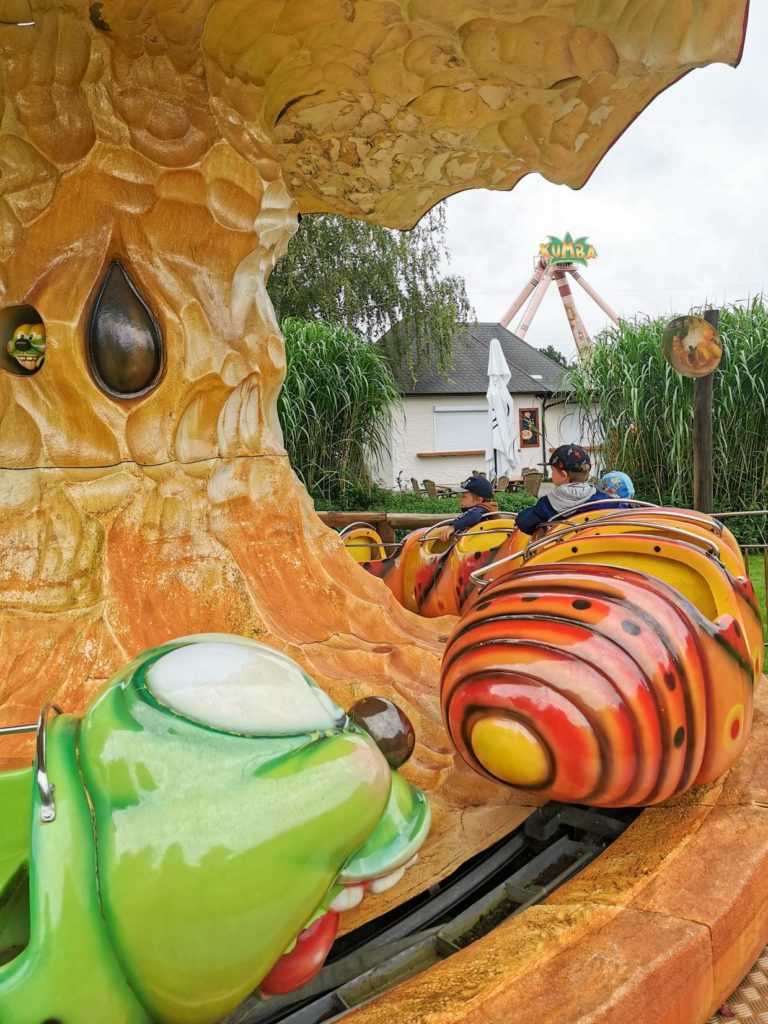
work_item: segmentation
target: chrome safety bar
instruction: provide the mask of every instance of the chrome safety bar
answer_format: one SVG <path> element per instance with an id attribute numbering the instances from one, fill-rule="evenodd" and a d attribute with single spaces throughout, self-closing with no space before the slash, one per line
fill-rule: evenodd
<path id="1" fill-rule="evenodd" d="M 498 534 L 509 536 L 516 532 L 517 530 L 503 527 L 499 527 L 494 529 L 485 530 L 478 534 L 472 536 L 482 536 L 486 537 Z M 431 543 L 435 539 L 429 539 L 425 536 L 417 540 L 419 544 Z M 465 534 L 459 534 L 457 539 L 455 534 L 450 540 L 460 539 Z"/>
<path id="2" fill-rule="evenodd" d="M 344 544 L 345 548 L 354 548 L 359 547 L 374 548 L 378 547 L 387 548 L 395 548 L 400 547 L 402 542 L 392 542 L 374 541 L 356 541 Z"/>
<path id="3" fill-rule="evenodd" d="M 504 557 L 496 561 L 491 562 L 480 568 L 472 572 L 469 577 L 480 589 L 484 588 L 490 581 L 481 580 L 480 577 L 492 569 L 523 557 L 527 551 L 525 549 Z"/>
<path id="4" fill-rule="evenodd" d="M 633 499 L 611 498 L 607 497 L 596 502 L 594 498 L 556 514 L 548 520 L 548 523 L 560 522 L 567 519 L 572 515 L 588 511 L 596 505 L 619 504 L 627 506 L 630 508 L 658 508 L 662 507 L 653 503 L 638 501 Z"/>
<path id="5" fill-rule="evenodd" d="M 609 521 L 610 517 L 605 516 L 585 523 L 568 525 L 555 533 L 543 537 L 527 546 L 525 550 L 526 557 L 532 556 L 542 549 L 551 545 L 556 545 L 567 542 L 567 538 L 587 530 L 599 529 L 601 525 Z M 667 535 L 684 538 L 714 557 L 719 561 L 719 552 L 716 545 L 697 534 L 677 527 L 665 525 L 663 529 Z M 636 519 L 631 525 L 636 525 L 653 527 L 657 525 L 653 521 Z M 621 525 L 615 518 L 612 524 Z M 627 536 L 626 533 L 612 536 Z"/>
<path id="6" fill-rule="evenodd" d="M 456 516 L 440 521 L 427 528 L 423 536 L 418 539 L 419 544 L 426 543 L 429 535 L 432 531 L 452 523 L 456 517 Z M 510 518 L 511 519 L 516 518 L 516 513 L 506 513 L 502 510 L 485 513 L 480 523 L 488 522 L 494 517 Z M 481 531 L 484 533 L 489 533 L 504 532 L 510 534 L 515 531 L 508 528 L 500 528 L 499 530 L 487 531 Z"/>
<path id="7" fill-rule="evenodd" d="M 38 725 L 36 743 L 36 755 L 37 769 L 36 773 L 37 783 L 41 804 L 41 820 L 45 823 L 53 822 L 56 816 L 54 797 L 55 786 L 50 782 L 47 772 L 47 722 L 49 713 L 62 714 L 61 709 L 55 704 L 45 704 L 41 711 Z"/>
<path id="8" fill-rule="evenodd" d="M 36 732 L 36 782 L 41 805 L 41 819 L 44 824 L 55 820 L 56 814 L 54 797 L 55 787 L 50 781 L 47 772 L 47 728 L 49 713 L 62 714 L 62 710 L 57 705 L 47 704 L 42 707 L 37 723 L 0 727 L 0 735 L 13 735 L 32 732 Z"/>
<path id="9" fill-rule="evenodd" d="M 363 521 L 356 521 L 348 524 L 339 531 L 339 536 L 344 537 L 346 533 L 356 528 L 365 528 L 377 533 L 375 526 L 370 523 Z"/>
<path id="10" fill-rule="evenodd" d="M 0 727 L 0 735 L 9 735 L 20 734 L 30 732 L 36 732 L 38 728 L 38 723 L 34 723 L 32 724 L 26 724 L 15 726 Z"/>
<path id="11" fill-rule="evenodd" d="M 528 544 L 525 549 L 483 566 L 470 574 L 470 579 L 481 588 L 492 582 L 479 579 L 492 569 L 520 558 L 528 558 L 549 545 L 554 545 L 565 542 L 566 536 L 596 528 L 604 524 L 622 525 L 623 524 L 652 527 L 658 525 L 651 520 L 643 520 L 637 515 L 626 515 L 627 510 L 608 514 L 580 524 L 565 525 L 568 520 L 560 520 L 557 525 L 563 528 L 550 535 L 546 535 L 538 540 Z M 720 563 L 719 552 L 716 545 L 697 534 L 677 527 L 666 525 L 662 529 L 668 534 L 687 539 Z M 702 522 L 697 517 L 687 516 L 685 521 Z M 662 507 L 642 503 L 644 509 Z M 638 509 L 641 515 L 643 510 Z"/>
<path id="12" fill-rule="evenodd" d="M 644 515 L 648 509 L 652 509 L 655 515 L 665 518 L 677 519 L 692 523 L 706 525 L 710 524 L 715 527 L 713 531 L 717 536 L 721 536 L 725 525 L 712 515 L 707 519 L 703 519 L 701 515 L 696 515 L 683 510 L 677 511 L 661 506 L 644 503 L 638 503 L 637 507 L 616 510 L 604 515 L 597 516 L 588 522 L 592 525 L 604 522 L 610 522 L 622 519 L 634 520 L 638 517 Z M 548 528 L 552 525 L 559 526 L 570 521 L 564 513 L 560 513 L 558 518 L 554 517 L 542 525 Z M 589 505 L 578 506 L 583 511 L 589 511 Z M 573 510 L 568 510 L 569 516 Z"/>

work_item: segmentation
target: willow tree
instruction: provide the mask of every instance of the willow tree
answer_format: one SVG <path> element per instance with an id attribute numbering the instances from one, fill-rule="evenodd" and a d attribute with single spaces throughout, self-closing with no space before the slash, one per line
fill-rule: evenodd
<path id="1" fill-rule="evenodd" d="M 283 258 L 278 262 L 267 289 L 279 320 L 287 316 L 340 322 L 371 339 L 383 336 L 383 345 L 397 362 L 429 362 L 445 369 L 450 363 L 451 345 L 457 324 L 469 320 L 471 312 L 463 278 L 445 273 L 450 256 L 445 236 L 446 226 L 444 206 L 434 207 L 411 231 L 398 231 L 338 216 L 304 216 Z"/>

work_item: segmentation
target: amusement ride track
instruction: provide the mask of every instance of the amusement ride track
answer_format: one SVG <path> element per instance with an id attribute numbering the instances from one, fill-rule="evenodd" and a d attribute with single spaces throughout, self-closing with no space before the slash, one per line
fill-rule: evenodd
<path id="1" fill-rule="evenodd" d="M 425 892 L 338 939 L 323 970 L 312 982 L 289 994 L 264 1000 L 254 995 L 221 1024 L 320 1024 L 333 1020 L 470 945 L 505 920 L 546 898 L 598 856 L 640 814 L 639 810 L 596 810 L 551 802 L 535 812 L 507 836 L 462 865 L 457 871 Z"/>

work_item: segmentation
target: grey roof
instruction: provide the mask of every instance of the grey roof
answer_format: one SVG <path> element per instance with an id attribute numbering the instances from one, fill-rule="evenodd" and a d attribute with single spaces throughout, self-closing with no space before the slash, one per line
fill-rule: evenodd
<path id="1" fill-rule="evenodd" d="M 485 395 L 488 386 L 487 369 L 490 342 L 495 336 L 499 341 L 511 373 L 509 389 L 512 394 L 535 393 L 553 393 L 558 391 L 564 370 L 562 366 L 497 323 L 459 324 L 453 342 L 453 366 L 447 374 L 442 374 L 434 367 L 422 365 L 417 371 L 415 380 L 407 365 L 393 367 L 395 378 L 404 395 L 475 393 Z M 541 374 L 541 380 L 531 378 L 531 374 Z"/>

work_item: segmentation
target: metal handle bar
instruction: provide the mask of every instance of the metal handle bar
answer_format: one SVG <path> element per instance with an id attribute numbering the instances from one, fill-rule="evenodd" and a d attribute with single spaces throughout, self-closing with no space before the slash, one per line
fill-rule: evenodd
<path id="1" fill-rule="evenodd" d="M 638 516 L 646 514 L 646 509 L 653 509 L 655 515 L 667 518 L 679 519 L 687 522 L 701 524 L 705 527 L 710 524 L 717 528 L 713 531 L 720 537 L 724 528 L 723 524 L 713 517 L 704 519 L 689 512 L 681 511 L 674 511 L 663 506 L 651 505 L 643 503 L 641 507 L 635 507 L 613 511 L 605 515 L 601 515 L 590 521 L 589 525 L 594 525 L 598 523 L 636 520 Z M 553 518 L 544 524 L 548 530 L 551 525 L 560 526 L 571 521 L 566 518 L 557 519 Z M 587 510 L 590 506 L 582 506 Z"/>
<path id="2" fill-rule="evenodd" d="M 524 556 L 526 552 L 525 548 L 524 550 L 511 554 L 488 564 L 470 573 L 469 578 L 481 589 L 491 582 L 479 579 L 484 574 L 494 568 L 515 560 Z"/>
<path id="3" fill-rule="evenodd" d="M 595 501 L 594 498 L 556 514 L 548 522 L 560 522 L 574 514 L 579 514 L 585 511 L 589 511 L 592 506 L 612 503 L 620 503 L 635 508 L 657 508 L 662 507 L 653 503 L 637 501 L 632 499 L 612 498 L 605 497 Z"/>
<path id="4" fill-rule="evenodd" d="M 453 522 L 456 517 L 454 517 L 440 521 L 427 528 L 426 531 L 422 537 L 418 538 L 418 543 L 422 544 L 426 542 L 429 535 L 432 531 L 440 528 Z"/>
<path id="5" fill-rule="evenodd" d="M 554 541 L 558 538 L 570 533 L 595 528 L 604 524 L 615 525 L 635 525 L 657 526 L 661 529 L 672 530 L 681 528 L 677 527 L 657 524 L 651 519 L 644 519 L 640 517 L 648 514 L 643 510 L 629 510 L 628 512 L 622 511 L 613 512 L 581 523 L 572 523 L 567 520 L 562 520 L 556 525 L 563 528 L 540 538 L 528 547 L 535 548 L 545 542 Z M 692 522 L 702 522 L 690 516 L 687 521 Z"/>
<path id="6" fill-rule="evenodd" d="M 503 558 L 487 564 L 471 573 L 469 578 L 481 589 L 489 583 L 479 578 L 494 568 L 525 556 L 530 546 L 530 542 L 523 551 L 514 553 Z M 568 521 L 562 518 L 567 513 L 563 512 L 553 517 L 547 522 L 546 526 L 556 521 L 559 526 Z M 567 511 L 569 515 L 580 509 L 589 509 L 593 502 L 588 502 Z M 660 507 L 649 503 L 635 502 L 636 507 L 653 508 Z M 623 499 L 605 499 L 609 501 L 621 501 L 625 503 Z M 610 516 L 603 516 L 602 520 L 608 519 Z"/>
<path id="7" fill-rule="evenodd" d="M 56 815 L 54 798 L 55 786 L 51 783 L 47 773 L 47 721 L 50 713 L 62 714 L 61 710 L 57 705 L 47 704 L 42 707 L 37 723 L 12 726 L 0 727 L 0 735 L 11 735 L 32 732 L 36 732 L 36 782 L 41 804 L 41 819 L 44 824 L 55 820 Z"/>
<path id="8" fill-rule="evenodd" d="M 549 545 L 555 545 L 566 542 L 567 536 L 599 528 L 603 518 L 585 523 L 575 524 L 568 526 L 554 534 L 539 539 L 526 547 L 526 557 L 530 557 Z M 715 545 L 699 535 L 677 527 L 664 526 L 666 533 L 685 538 L 693 542 L 695 546 L 702 547 L 706 552 L 719 560 L 719 552 Z M 638 520 L 634 525 L 655 526 L 653 522 Z M 619 534 L 618 536 L 630 536 L 630 534 Z"/>
<path id="9" fill-rule="evenodd" d="M 39 723 L 34 723 L 30 724 L 26 724 L 15 726 L 10 726 L 0 727 L 0 735 L 10 735 L 19 734 L 37 731 Z"/>
<path id="10" fill-rule="evenodd" d="M 594 529 L 602 523 L 609 522 L 617 523 L 623 518 L 619 513 L 611 516 L 604 516 L 587 523 L 573 524 L 553 535 L 544 537 L 527 545 L 525 549 L 488 564 L 470 573 L 470 579 L 481 589 L 491 582 L 479 579 L 492 569 L 518 559 L 531 557 L 546 546 L 562 543 L 566 540 L 566 535 L 582 532 L 589 529 Z M 666 532 L 691 540 L 695 545 L 704 549 L 705 553 L 720 562 L 719 553 L 715 545 L 698 535 L 677 527 L 665 526 Z M 634 525 L 656 526 L 653 522 L 635 519 Z"/>
<path id="11" fill-rule="evenodd" d="M 484 514 L 482 521 L 486 521 L 494 517 L 498 517 L 515 519 L 519 513 L 500 509 L 495 511 L 489 511 Z"/>
<path id="12" fill-rule="evenodd" d="M 652 506 L 655 510 L 654 514 L 662 517 L 682 520 L 686 522 L 700 524 L 705 528 L 710 525 L 716 528 L 712 531 L 721 537 L 724 527 L 720 521 L 713 517 L 706 519 L 685 511 L 678 511 L 659 506 Z M 611 513 L 606 516 L 602 516 L 594 522 L 610 521 L 620 517 L 631 520 L 644 514 L 644 509 L 627 509 Z"/>
<path id="13" fill-rule="evenodd" d="M 501 534 L 509 536 L 515 533 L 516 529 L 500 527 L 495 529 L 482 531 L 482 536 L 492 536 L 496 534 Z M 424 538 L 419 538 L 418 542 L 419 544 L 430 543 L 425 536 Z M 455 539 L 459 539 L 467 535 L 464 532 L 458 535 L 454 535 Z M 476 534 L 472 536 L 480 536 Z"/>
<path id="14" fill-rule="evenodd" d="M 47 772 L 47 721 L 49 713 L 62 714 L 61 709 L 55 704 L 46 704 L 41 710 L 37 728 L 36 749 L 36 757 L 37 765 L 36 776 L 41 805 L 41 820 L 45 823 L 53 822 L 56 816 L 54 797 L 55 786 L 50 782 Z"/>
<path id="15" fill-rule="evenodd" d="M 369 548 L 373 547 L 392 548 L 396 548 L 400 546 L 402 542 L 364 541 L 354 542 L 344 544 L 345 548 L 365 547 Z"/>
<path id="16" fill-rule="evenodd" d="M 417 541 L 421 544 L 426 543 L 429 535 L 432 531 L 449 524 L 457 517 L 443 520 L 427 528 L 425 534 Z M 502 516 L 506 518 L 516 518 L 516 513 L 505 513 L 500 510 L 485 513 L 480 522 L 486 522 L 495 516 Z M 495 531 L 482 531 L 485 532 L 497 532 Z"/>
<path id="17" fill-rule="evenodd" d="M 347 533 L 353 529 L 361 527 L 372 531 L 378 533 L 374 525 L 363 521 L 357 521 L 349 524 L 339 531 L 339 536 L 342 537 Z"/>

